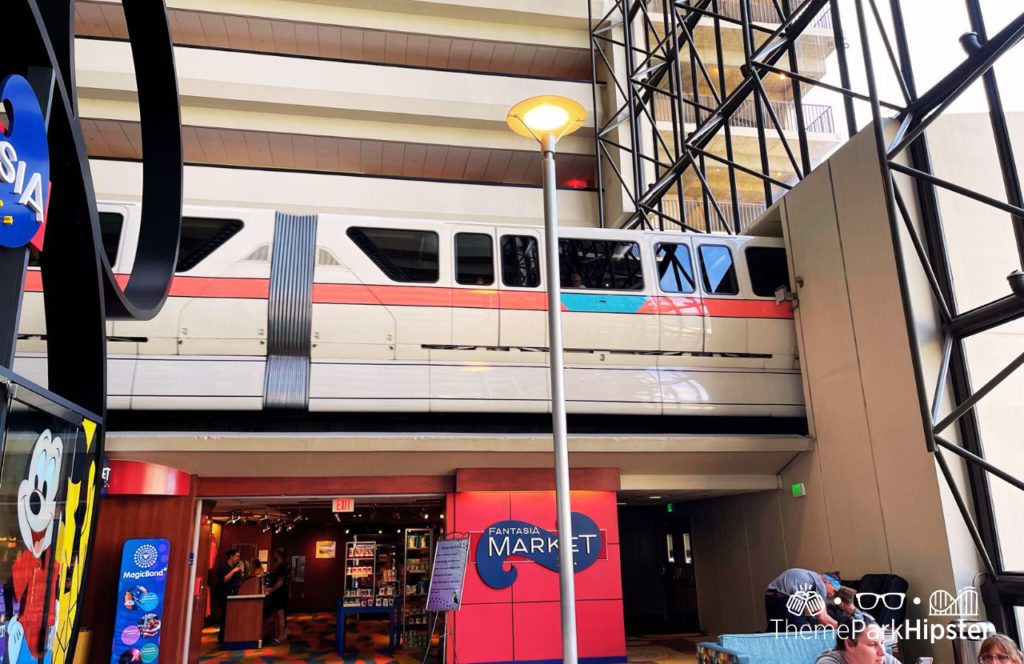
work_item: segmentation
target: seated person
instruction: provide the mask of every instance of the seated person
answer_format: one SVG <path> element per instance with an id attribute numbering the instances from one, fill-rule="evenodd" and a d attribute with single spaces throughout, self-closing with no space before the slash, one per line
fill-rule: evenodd
<path id="1" fill-rule="evenodd" d="M 794 568 L 785 571 L 768 584 L 765 591 L 765 605 L 769 631 L 775 631 L 788 625 L 798 628 L 805 625 L 821 625 L 834 627 L 837 621 L 827 613 L 827 605 L 835 599 L 841 586 L 836 578 L 825 574 L 799 568 Z"/>
<path id="2" fill-rule="evenodd" d="M 836 648 L 823 653 L 816 659 L 816 664 L 901 664 L 898 660 L 885 652 L 884 632 L 874 619 L 866 614 L 858 612 L 843 617 L 836 627 Z"/>
<path id="3" fill-rule="evenodd" d="M 842 586 L 838 590 L 835 596 L 827 604 L 827 609 L 828 615 L 838 622 L 842 617 L 857 613 L 859 609 L 856 604 L 856 591 L 848 587 Z"/>
<path id="4" fill-rule="evenodd" d="M 1024 664 L 1024 656 L 1013 640 L 1003 634 L 996 634 L 987 638 L 982 642 L 979 653 L 979 664 Z"/>

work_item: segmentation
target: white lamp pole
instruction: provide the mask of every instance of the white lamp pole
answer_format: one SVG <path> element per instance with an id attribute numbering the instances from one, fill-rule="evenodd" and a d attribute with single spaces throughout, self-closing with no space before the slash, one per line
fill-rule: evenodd
<path id="1" fill-rule="evenodd" d="M 556 187 L 555 152 L 557 140 L 581 127 L 585 119 L 585 111 L 579 104 L 566 98 L 548 96 L 529 99 L 519 103 L 509 111 L 507 121 L 514 132 L 539 140 L 543 156 L 543 177 L 548 326 L 552 424 L 553 428 L 559 562 L 560 601 L 563 657 L 564 664 L 578 664 L 573 552 L 571 520 L 569 465 L 564 383 L 564 365 L 562 341 L 559 250 Z"/>

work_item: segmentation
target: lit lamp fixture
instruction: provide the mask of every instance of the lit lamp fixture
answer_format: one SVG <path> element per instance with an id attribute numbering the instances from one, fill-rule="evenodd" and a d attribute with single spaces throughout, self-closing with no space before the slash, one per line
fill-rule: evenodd
<path id="1" fill-rule="evenodd" d="M 509 127 L 519 135 L 538 140 L 543 156 L 544 225 L 548 307 L 548 320 L 552 422 L 553 428 L 559 558 L 560 601 L 563 656 L 561 660 L 567 664 L 578 664 L 575 610 L 574 568 L 571 523 L 569 469 L 564 384 L 564 367 L 561 320 L 560 279 L 555 160 L 555 146 L 559 139 L 578 130 L 585 122 L 586 112 L 580 104 L 570 99 L 557 96 L 541 96 L 524 100 L 511 108 L 506 116 Z"/>

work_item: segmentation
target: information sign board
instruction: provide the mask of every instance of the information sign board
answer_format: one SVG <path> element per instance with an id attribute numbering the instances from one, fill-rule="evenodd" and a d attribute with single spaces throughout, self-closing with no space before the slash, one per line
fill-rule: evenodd
<path id="1" fill-rule="evenodd" d="M 169 555 L 169 541 L 165 539 L 131 539 L 124 542 L 120 569 L 111 664 L 153 663 L 158 659 L 159 647 Z"/>
<path id="2" fill-rule="evenodd" d="M 426 610 L 430 612 L 456 611 L 460 608 L 469 553 L 470 542 L 469 538 L 441 539 L 437 544 L 428 594 Z"/>

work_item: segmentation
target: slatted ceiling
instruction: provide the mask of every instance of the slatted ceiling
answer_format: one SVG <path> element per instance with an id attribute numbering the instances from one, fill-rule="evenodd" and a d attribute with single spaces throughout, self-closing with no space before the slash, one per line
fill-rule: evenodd
<path id="1" fill-rule="evenodd" d="M 225 15 L 224 18 L 225 30 L 227 38 L 227 48 L 242 50 L 254 50 L 248 22 L 244 17 Z"/>
<path id="2" fill-rule="evenodd" d="M 225 150 L 225 164 L 232 165 L 247 166 L 252 165 L 248 157 L 249 151 L 243 133 L 238 131 L 223 131 L 221 133 Z M 191 160 L 194 156 L 186 153 L 185 160 Z"/>
<path id="3" fill-rule="evenodd" d="M 211 46 L 215 41 L 220 48 L 228 47 L 230 43 L 230 36 L 227 30 L 227 25 L 224 16 L 213 14 L 204 14 L 200 16 L 200 26 L 205 38 L 211 42 Z"/>
<path id="4" fill-rule="evenodd" d="M 365 31 L 363 35 L 362 46 L 363 60 L 374 62 L 386 62 L 386 43 L 385 34 L 379 31 Z"/>
<path id="5" fill-rule="evenodd" d="M 302 135 L 272 132 L 185 126 L 182 130 L 185 163 L 196 165 L 215 165 L 348 174 L 364 174 L 388 177 L 424 178 L 434 180 L 539 186 L 541 182 L 541 158 L 538 150 L 505 150 L 404 142 Z M 83 119 L 82 124 L 89 155 L 95 157 L 135 160 L 142 159 L 141 133 L 139 123 L 113 120 Z M 558 172 L 560 184 L 584 182 L 586 186 L 594 186 L 594 160 L 590 155 L 559 154 Z"/>
<path id="6" fill-rule="evenodd" d="M 439 145 L 427 145 L 424 161 L 424 166 L 423 177 L 434 179 L 442 179 L 449 146 Z"/>
<path id="7" fill-rule="evenodd" d="M 382 145 L 378 142 L 364 141 L 360 141 L 360 164 L 359 168 L 361 173 L 372 173 L 379 172 L 382 166 Z"/>
<path id="8" fill-rule="evenodd" d="M 381 162 L 381 172 L 397 172 L 401 169 L 401 165 L 405 155 L 405 146 L 400 143 L 389 142 L 382 145 Z"/>
<path id="9" fill-rule="evenodd" d="M 398 65 L 575 80 L 590 80 L 590 50 L 532 44 L 523 44 L 338 26 L 187 10 L 171 8 L 168 12 L 173 38 L 176 44 Z M 127 35 L 122 6 L 117 4 L 84 0 L 76 3 L 76 34 L 80 36 L 125 39 Z"/>
<path id="10" fill-rule="evenodd" d="M 254 21 L 247 17 L 245 20 L 250 38 L 251 50 L 265 52 L 273 52 L 273 36 L 271 23 L 268 21 Z M 204 45 L 190 42 L 180 42 L 198 45 Z M 177 43 L 177 36 L 174 35 L 175 42 Z"/>
<path id="11" fill-rule="evenodd" d="M 463 180 L 470 151 L 468 148 L 460 147 L 449 147 L 443 167 L 441 179 L 452 180 Z"/>
<path id="12" fill-rule="evenodd" d="M 405 158 L 402 166 L 401 175 L 407 177 L 419 178 L 423 177 L 426 146 L 421 144 L 408 144 L 405 150 Z"/>
<path id="13" fill-rule="evenodd" d="M 462 39 L 457 40 L 452 40 L 448 64 L 450 68 L 457 70 L 466 70 L 470 69 L 471 56 L 473 48 L 473 44 L 470 40 Z"/>
<path id="14" fill-rule="evenodd" d="M 319 57 L 319 42 L 317 26 L 310 24 L 297 24 L 295 28 L 297 49 L 296 52 L 300 55 L 310 57 Z"/>
<path id="15" fill-rule="evenodd" d="M 472 50 L 469 69 L 475 71 L 486 71 L 491 69 L 491 63 L 496 45 L 494 43 L 480 42 L 475 42 L 472 47 Z"/>
<path id="16" fill-rule="evenodd" d="M 339 142 L 339 171 L 344 172 L 358 173 L 362 172 L 360 164 L 360 141 L 353 139 L 341 139 Z"/>
<path id="17" fill-rule="evenodd" d="M 285 53 L 298 53 L 298 49 L 295 32 L 295 24 L 291 22 L 272 21 L 272 32 L 274 43 L 273 51 Z"/>
<path id="18" fill-rule="evenodd" d="M 487 163 L 489 154 L 487 150 L 476 148 L 471 148 L 470 153 L 464 173 L 464 179 L 468 181 L 483 181 L 484 173 Z"/>
<path id="19" fill-rule="evenodd" d="M 267 136 L 271 157 L 271 162 L 275 168 L 293 169 L 297 167 L 297 163 L 295 155 L 292 148 L 292 137 L 281 134 L 271 134 Z"/>
<path id="20" fill-rule="evenodd" d="M 327 137 L 314 137 L 316 169 L 322 171 L 339 171 L 338 148 L 337 140 Z"/>

